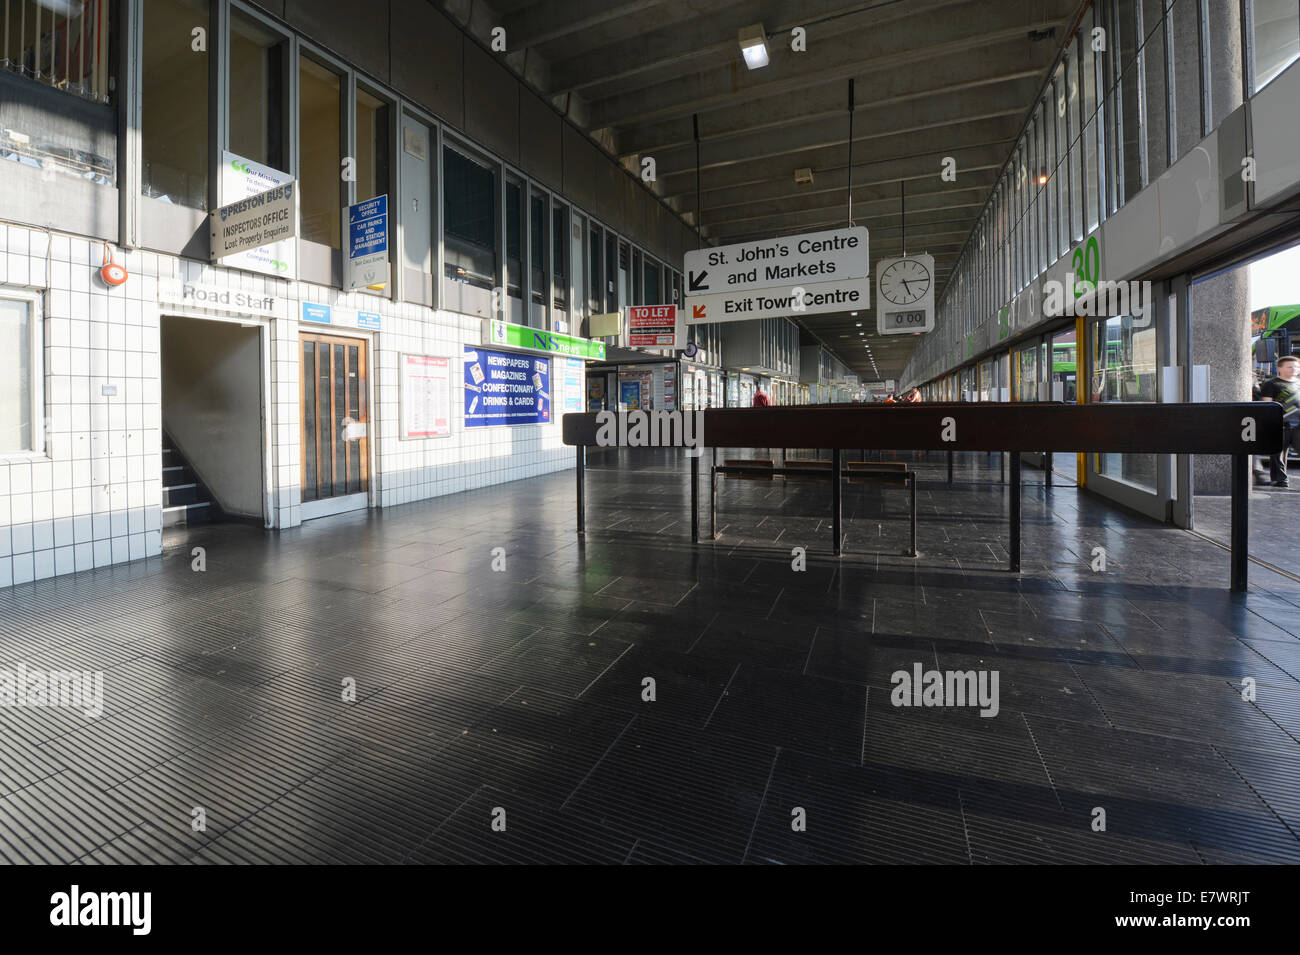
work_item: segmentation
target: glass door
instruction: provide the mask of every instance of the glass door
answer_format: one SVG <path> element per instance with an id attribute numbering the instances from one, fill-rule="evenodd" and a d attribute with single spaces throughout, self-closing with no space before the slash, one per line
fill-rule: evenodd
<path id="1" fill-rule="evenodd" d="M 368 490 L 368 421 L 367 342 L 363 339 L 303 333 L 300 337 L 301 371 L 301 500 L 306 503 L 323 499 L 361 494 Z"/>

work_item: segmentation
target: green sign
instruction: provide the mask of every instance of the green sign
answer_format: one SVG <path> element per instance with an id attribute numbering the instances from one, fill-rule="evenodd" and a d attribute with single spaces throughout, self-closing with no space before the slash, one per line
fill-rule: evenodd
<path id="1" fill-rule="evenodd" d="M 1073 294 L 1076 299 L 1088 292 L 1096 289 L 1097 283 L 1102 277 L 1101 250 L 1098 234 L 1094 233 L 1087 240 L 1085 244 L 1074 248 L 1071 253 L 1071 273 L 1074 277 L 1074 285 Z"/>
<path id="2" fill-rule="evenodd" d="M 606 356 L 606 345 L 602 342 L 564 335 L 530 327 L 496 320 L 487 320 L 486 338 L 488 344 L 548 354 L 555 354 L 593 360 L 604 360 Z"/>

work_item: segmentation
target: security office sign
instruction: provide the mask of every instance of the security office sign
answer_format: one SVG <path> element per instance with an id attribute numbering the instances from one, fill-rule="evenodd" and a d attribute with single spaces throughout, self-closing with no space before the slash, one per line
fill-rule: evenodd
<path id="1" fill-rule="evenodd" d="M 848 228 L 749 242 L 687 252 L 684 261 L 687 281 L 686 292 L 688 306 L 690 297 L 762 288 L 802 286 L 869 277 L 868 229 L 858 226 Z"/>
<path id="2" fill-rule="evenodd" d="M 298 185 L 288 173 L 251 161 L 230 152 L 224 152 L 219 179 L 221 206 L 210 213 L 211 257 L 224 265 L 288 279 L 296 278 L 296 237 L 298 230 Z M 238 215 L 249 223 L 237 229 L 238 221 L 230 221 L 234 209 L 241 209 Z M 283 186 L 291 186 L 288 192 L 276 189 Z M 252 246 L 247 243 L 255 240 L 262 243 Z M 260 235 L 253 235 L 255 230 L 262 230 Z M 254 201 L 244 206 L 246 199 Z M 258 219 L 256 227 L 250 222 Z"/>
<path id="3" fill-rule="evenodd" d="M 684 347 L 684 326 L 680 323 L 678 310 L 675 305 L 643 305 L 629 307 L 629 338 L 628 343 L 630 347 L 652 347 L 675 348 Z"/>
<path id="4" fill-rule="evenodd" d="M 929 255 L 914 255 L 905 257 L 880 259 L 876 267 L 877 291 L 877 332 L 884 335 L 921 333 L 931 331 L 934 327 L 935 298 L 934 259 Z"/>
<path id="5" fill-rule="evenodd" d="M 381 288 L 388 283 L 389 271 L 389 223 L 387 194 L 349 206 L 345 212 L 347 244 L 344 265 L 343 287 L 350 290 L 364 287 Z"/>
<path id="6" fill-rule="evenodd" d="M 551 420 L 550 359 L 524 354 L 516 354 L 466 347 L 464 351 L 464 422 L 466 427 L 546 423 Z"/>

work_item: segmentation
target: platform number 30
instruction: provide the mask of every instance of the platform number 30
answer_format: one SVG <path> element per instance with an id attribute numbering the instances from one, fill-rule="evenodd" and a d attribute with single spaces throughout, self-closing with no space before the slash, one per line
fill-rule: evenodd
<path id="1" fill-rule="evenodd" d="M 1096 288 L 1096 284 L 1100 277 L 1100 249 L 1097 237 L 1093 234 L 1084 245 L 1073 250 L 1071 261 L 1072 274 L 1075 276 L 1074 297 L 1077 298 Z"/>

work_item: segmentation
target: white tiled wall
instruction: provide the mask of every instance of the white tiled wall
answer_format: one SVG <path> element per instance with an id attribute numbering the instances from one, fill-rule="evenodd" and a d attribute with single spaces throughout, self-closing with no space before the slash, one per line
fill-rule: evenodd
<path id="1" fill-rule="evenodd" d="M 288 299 L 288 318 L 271 320 L 271 393 L 268 404 L 272 441 L 270 511 L 275 528 L 301 524 L 298 331 L 349 333 L 346 329 L 298 322 L 300 300 L 380 312 L 382 330 L 370 333 L 373 394 L 369 430 L 375 445 L 372 499 L 377 506 L 391 506 L 571 467 L 575 455 L 562 445 L 559 418 L 548 424 L 464 429 L 461 358 L 464 346 L 481 344 L 482 319 L 242 272 L 149 252 L 115 253 L 131 275 L 125 285 L 110 289 L 97 277 L 103 253 L 99 242 L 0 223 L 0 288 L 44 292 L 46 453 L 0 456 L 0 587 L 160 554 L 161 548 L 161 453 L 162 431 L 158 278 L 176 278 Z M 449 438 L 399 441 L 399 353 L 451 356 L 453 430 Z M 117 385 L 115 397 L 100 394 L 104 384 Z"/>

